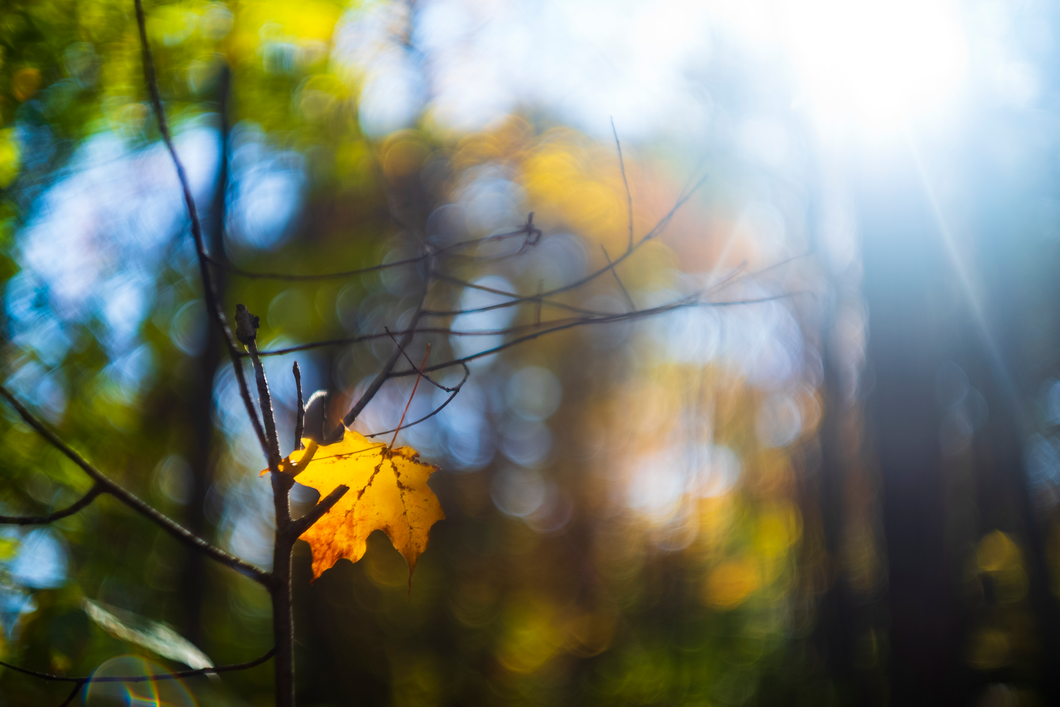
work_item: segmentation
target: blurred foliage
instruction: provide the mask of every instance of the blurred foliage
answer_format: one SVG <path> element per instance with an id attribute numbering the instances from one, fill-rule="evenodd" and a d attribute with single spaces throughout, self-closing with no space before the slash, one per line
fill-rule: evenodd
<path id="1" fill-rule="evenodd" d="M 737 309 L 557 334 L 474 366 L 468 389 L 434 423 L 402 433 L 427 459 L 450 472 L 432 482 L 449 519 L 435 527 L 409 600 L 405 561 L 377 532 L 359 564 L 339 563 L 313 584 L 304 545 L 295 559 L 300 702 L 315 704 L 823 704 L 833 697 L 810 647 L 816 586 L 798 571 L 810 540 L 799 496 L 800 458 L 786 446 L 813 437 L 821 402 L 799 373 L 805 353 L 789 303 L 778 302 L 747 316 Z M 530 210 L 549 233 L 539 247 L 493 264 L 450 258 L 448 273 L 502 289 L 534 292 L 567 284 L 626 251 L 626 197 L 614 150 L 552 120 L 514 115 L 479 133 L 457 134 L 433 128 L 429 119 L 380 139 L 362 134 L 357 107 L 365 70 L 338 55 L 338 31 L 379 8 L 275 1 L 147 3 L 148 27 L 167 111 L 193 176 L 207 221 L 225 204 L 226 253 L 243 268 L 307 274 L 366 266 L 414 255 L 425 237 L 443 243 L 516 227 Z M 8 2 L 2 20 L 0 184 L 5 190 L 6 377 L 73 444 L 124 484 L 179 519 L 186 513 L 194 419 L 189 419 L 206 324 L 183 217 L 171 201 L 170 166 L 152 146 L 158 136 L 145 97 L 132 4 L 123 2 Z M 202 627 L 185 624 L 179 579 L 189 560 L 184 549 L 106 497 L 48 529 L 4 532 L 4 659 L 39 669 L 79 675 L 138 648 L 107 635 L 80 608 L 87 597 L 203 637 L 200 647 L 217 664 L 251 659 L 270 646 L 270 611 L 264 591 L 221 568 L 207 566 Z M 735 228 L 724 188 L 709 187 L 673 219 L 665 242 L 649 242 L 610 276 L 554 299 L 561 303 L 613 311 L 628 309 L 617 278 L 640 307 L 711 282 L 716 265 L 771 266 L 777 253 L 753 234 L 729 248 L 699 234 Z M 224 298 L 262 315 L 265 349 L 400 326 L 416 281 L 408 271 L 392 270 L 341 280 L 289 283 L 228 276 Z M 218 542 L 253 561 L 267 563 L 271 512 L 225 367 L 213 377 L 216 474 L 206 495 L 206 515 Z M 33 255 L 34 229 L 48 229 L 47 194 L 91 167 L 101 135 L 118 141 L 106 158 L 139 165 L 117 172 L 116 202 L 86 212 L 106 225 L 49 245 L 95 263 L 48 271 Z M 15 513 L 59 507 L 89 487 L 84 476 L 5 411 L 3 507 Z M 384 342 L 298 353 L 309 387 L 332 388 L 348 401 L 390 350 Z M 628 159 L 638 239 L 669 211 L 681 193 L 668 165 Z M 269 704 L 272 670 L 268 666 L 188 685 L 201 704 Z M 768 373 L 695 333 L 704 327 L 776 341 L 787 372 Z M 219 79 L 229 66 L 230 178 L 222 202 L 213 195 Z M 492 318 L 467 315 L 442 321 L 469 330 L 546 322 L 564 312 L 525 305 Z M 269 363 L 286 452 L 294 440 L 290 355 Z M 363 432 L 391 427 L 410 386 L 391 385 L 357 422 Z M 10 704 L 54 700 L 60 689 L 5 670 L 0 681 Z M 23 543 L 37 532 L 57 559 L 28 580 L 15 570 Z M 438 282 L 432 299 L 438 310 L 490 305 L 497 297 Z M 432 362 L 489 346 L 435 336 Z M 793 283 L 785 280 L 737 285 L 732 297 L 780 294 Z M 109 215 L 124 198 L 140 209 L 169 209 L 173 219 Z M 64 300 L 58 274 L 85 276 L 84 287 Z M 783 419 L 762 421 L 759 409 L 779 394 Z M 717 171 L 738 178 L 740 166 L 719 161 Z M 292 204 L 288 218 L 275 209 L 276 199 Z M 391 34 L 405 42 L 399 12 Z"/>
<path id="2" fill-rule="evenodd" d="M 649 321 L 570 329 L 474 363 L 469 384 L 443 413 L 401 435 L 442 471 L 431 480 L 448 519 L 434 527 L 409 597 L 406 561 L 376 532 L 360 563 L 339 562 L 313 582 L 307 545 L 296 549 L 297 676 L 300 704 L 854 705 L 848 676 L 836 675 L 822 648 L 828 617 L 822 598 L 840 582 L 862 608 L 849 661 L 866 685 L 883 685 L 888 639 L 880 602 L 886 582 L 872 465 L 864 460 L 861 402 L 844 403 L 839 446 L 846 462 L 839 548 L 825 548 L 831 509 L 820 507 L 821 423 L 841 384 L 827 389 L 823 358 L 836 355 L 856 376 L 865 355 L 865 313 L 837 277 L 808 261 L 788 262 L 810 248 L 800 187 L 766 176 L 730 151 L 709 154 L 710 181 L 669 222 L 665 237 L 649 241 L 607 276 L 552 298 L 554 304 L 618 313 L 645 308 L 706 288 L 725 303 L 819 289 L 829 296 L 684 310 Z M 228 366 L 210 363 L 205 309 L 182 202 L 146 99 L 132 0 L 0 0 L 0 275 L 4 282 L 2 377 L 68 441 L 124 485 L 180 521 L 193 516 L 199 392 L 211 400 L 210 473 L 201 494 L 209 538 L 263 567 L 271 561 L 271 500 Z M 247 270 L 313 275 L 414 258 L 423 248 L 516 229 L 531 211 L 547 235 L 532 249 L 484 244 L 469 258 L 445 257 L 445 274 L 496 290 L 535 293 L 566 285 L 622 256 L 628 245 L 627 196 L 614 147 L 569 128 L 560 116 L 527 107 L 470 133 L 440 126 L 427 99 L 411 124 L 381 137 L 365 131 L 360 101 L 372 71 L 363 54 L 394 52 L 423 64 L 412 30 L 416 4 L 235 1 L 145 3 L 161 91 L 209 231 L 224 230 L 224 258 Z M 189 619 L 183 578 L 194 561 L 181 545 L 105 496 L 87 509 L 45 528 L 0 528 L 0 658 L 26 667 L 72 675 L 151 668 L 136 645 L 115 638 L 87 618 L 83 601 L 103 602 L 191 635 L 215 664 L 249 661 L 271 646 L 271 609 L 265 591 L 222 567 L 204 566 L 201 616 Z M 402 327 L 415 307 L 422 267 L 303 282 L 225 276 L 226 311 L 239 302 L 261 317 L 263 350 Z M 976 534 L 955 574 L 971 608 L 964 662 L 986 675 L 1018 678 L 1036 654 L 1023 547 L 1005 528 Z M 33 515 L 68 505 L 91 487 L 84 475 L 4 408 L 0 406 L 1 512 Z M 285 454 L 293 447 L 295 396 L 289 366 L 298 359 L 307 391 L 329 389 L 334 412 L 359 395 L 393 345 L 381 339 L 266 358 Z M 625 149 L 637 240 L 666 216 L 698 173 L 692 155 Z M 268 665 L 186 685 L 200 705 L 270 705 L 273 670 Z M 524 305 L 435 320 L 463 332 L 559 320 L 561 307 Z M 0 704 L 58 704 L 67 690 L 5 669 L 0 674 Z M 362 434 L 394 427 L 412 388 L 407 377 L 388 385 L 356 423 Z M 410 354 L 442 361 L 498 345 L 500 337 L 422 336 Z M 443 280 L 431 290 L 434 311 L 490 307 L 506 297 Z M 738 194 L 762 192 L 787 208 L 742 212 Z M 421 386 L 408 416 L 421 417 L 445 398 Z M 1054 525 L 1049 546 L 1054 589 L 1060 582 L 1060 533 Z M 304 512 L 316 494 L 300 487 L 294 500 Z M 825 299 L 840 311 L 826 324 Z"/>

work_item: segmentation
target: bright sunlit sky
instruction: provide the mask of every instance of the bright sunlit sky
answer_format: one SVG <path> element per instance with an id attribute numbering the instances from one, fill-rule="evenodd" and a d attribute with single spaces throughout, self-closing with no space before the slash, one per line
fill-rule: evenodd
<path id="1" fill-rule="evenodd" d="M 368 131 L 383 134 L 406 123 L 429 96 L 436 121 L 445 126 L 474 130 L 524 104 L 544 105 L 589 134 L 606 136 L 613 115 L 622 135 L 634 141 L 663 133 L 695 140 L 724 107 L 713 97 L 708 78 L 719 66 L 743 61 L 765 84 L 780 83 L 788 94 L 790 108 L 805 112 L 826 132 L 841 126 L 869 135 L 893 131 L 928 114 L 952 108 L 971 79 L 1002 105 L 1027 108 L 1040 97 L 1040 67 L 1034 64 L 1050 43 L 1049 28 L 1032 20 L 1043 10 L 1032 2 L 861 1 L 717 0 L 710 2 L 603 2 L 483 3 L 460 0 L 440 0 L 423 5 L 412 39 L 425 55 L 425 71 L 388 36 L 400 4 L 357 11 L 348 15 L 339 36 L 337 56 L 369 71 L 361 121 Z"/>

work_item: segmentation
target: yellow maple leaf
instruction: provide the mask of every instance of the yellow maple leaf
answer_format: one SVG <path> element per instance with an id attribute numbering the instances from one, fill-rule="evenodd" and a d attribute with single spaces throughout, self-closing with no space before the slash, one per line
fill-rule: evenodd
<path id="1" fill-rule="evenodd" d="M 364 555 L 368 536 L 376 529 L 382 530 L 407 561 L 411 575 L 419 556 L 426 549 L 430 528 L 444 517 L 439 501 L 426 482 L 438 467 L 420 461 L 418 452 L 408 447 L 392 449 L 383 443 L 373 443 L 358 433 L 347 430 L 340 442 L 325 446 L 304 438 L 305 451 L 297 461 L 289 457 L 280 468 L 283 472 L 297 475 L 297 482 L 319 491 L 324 497 L 342 484 L 350 488 L 333 507 L 301 536 L 312 548 L 314 580 L 341 558 L 356 562 Z"/>

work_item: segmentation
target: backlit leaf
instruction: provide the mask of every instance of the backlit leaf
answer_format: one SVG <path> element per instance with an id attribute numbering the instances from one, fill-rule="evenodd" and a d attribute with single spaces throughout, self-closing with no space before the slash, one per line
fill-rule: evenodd
<path id="1" fill-rule="evenodd" d="M 317 490 L 324 497 L 342 484 L 350 489 L 327 513 L 301 536 L 312 548 L 314 580 L 343 557 L 355 563 L 364 555 L 368 536 L 376 529 L 383 530 L 408 563 L 410 576 L 421 553 L 426 549 L 430 528 L 444 517 L 439 501 L 426 483 L 438 467 L 420 461 L 418 453 L 409 447 L 392 449 L 382 443 L 373 443 L 358 433 L 347 430 L 342 440 L 336 444 L 320 446 L 308 439 L 304 440 L 306 450 L 297 461 L 290 459 L 283 466 L 283 472 L 296 474 L 299 483 Z"/>
<path id="2" fill-rule="evenodd" d="M 82 607 L 88 616 L 106 631 L 116 638 L 136 644 L 163 657 L 183 663 L 193 669 L 213 667 L 213 663 L 208 656 L 168 625 L 150 620 L 122 610 L 84 598 L 82 602 Z"/>

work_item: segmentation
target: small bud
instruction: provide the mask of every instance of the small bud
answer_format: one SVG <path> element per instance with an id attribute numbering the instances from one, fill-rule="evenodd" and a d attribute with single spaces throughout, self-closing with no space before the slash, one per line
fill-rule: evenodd
<path id="1" fill-rule="evenodd" d="M 237 304 L 235 320 L 237 324 L 236 331 L 237 339 L 246 346 L 249 347 L 251 342 L 255 340 L 260 321 L 258 316 L 251 314 L 243 304 Z"/>

